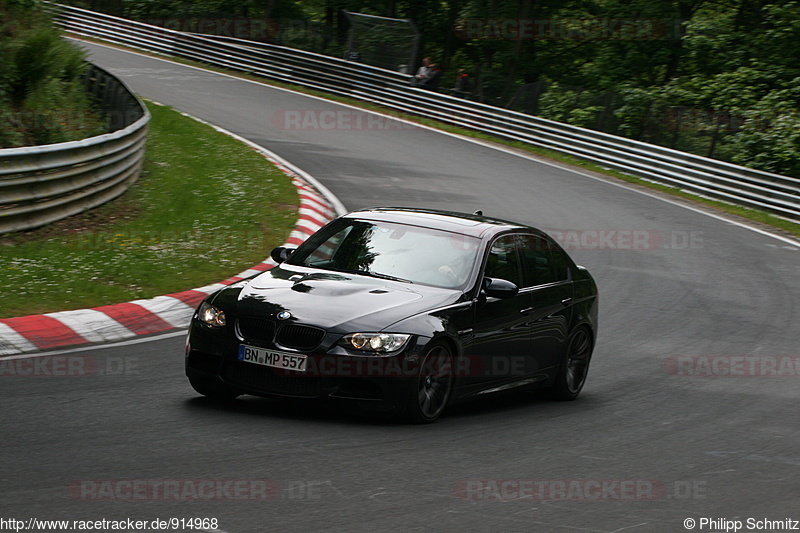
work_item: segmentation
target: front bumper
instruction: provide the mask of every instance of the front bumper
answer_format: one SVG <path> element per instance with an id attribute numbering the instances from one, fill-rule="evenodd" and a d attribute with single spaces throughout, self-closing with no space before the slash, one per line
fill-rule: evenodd
<path id="1" fill-rule="evenodd" d="M 185 360 L 186 375 L 193 380 L 216 383 L 246 394 L 269 397 L 287 397 L 317 399 L 340 399 L 356 401 L 366 408 L 399 412 L 406 408 L 410 395 L 416 386 L 416 377 L 419 373 L 419 357 L 429 339 L 415 336 L 401 353 L 389 356 L 354 355 L 341 353 L 343 349 L 336 347 L 324 353 L 311 352 L 302 354 L 307 356 L 306 372 L 291 371 L 238 360 L 237 355 L 241 341 L 225 329 L 215 330 L 193 321 L 187 341 Z"/>

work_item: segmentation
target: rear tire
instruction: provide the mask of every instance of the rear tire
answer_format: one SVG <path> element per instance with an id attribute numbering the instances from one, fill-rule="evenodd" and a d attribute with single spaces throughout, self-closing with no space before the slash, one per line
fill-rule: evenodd
<path id="1" fill-rule="evenodd" d="M 411 393 L 407 415 L 411 422 L 421 424 L 435 422 L 441 415 L 445 409 L 452 393 L 454 378 L 454 371 L 453 356 L 450 350 L 445 344 L 437 343 L 427 349 L 420 364 L 420 370 Z"/>
<path id="2" fill-rule="evenodd" d="M 195 391 L 202 395 L 217 401 L 230 401 L 241 395 L 239 392 L 219 383 L 195 378 L 189 378 L 190 384 Z"/>
<path id="3" fill-rule="evenodd" d="M 548 391 L 548 396 L 555 400 L 564 401 L 572 401 L 578 397 L 585 383 L 593 350 L 593 344 L 592 337 L 588 329 L 580 326 L 572 335 L 569 341 L 567 350 L 557 372 L 555 383 Z"/>

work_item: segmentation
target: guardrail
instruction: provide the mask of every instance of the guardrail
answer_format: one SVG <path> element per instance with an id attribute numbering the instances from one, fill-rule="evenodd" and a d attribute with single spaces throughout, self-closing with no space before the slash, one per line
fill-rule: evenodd
<path id="1" fill-rule="evenodd" d="M 266 78 L 374 103 L 394 110 L 491 134 L 504 139 L 522 142 L 582 158 L 603 166 L 722 201 L 768 211 L 793 220 L 800 220 L 800 179 L 756 170 L 720 161 L 540 118 L 409 86 L 409 75 L 304 51 L 226 37 L 217 37 L 179 32 L 68 6 L 60 6 L 59 21 L 65 29 L 77 35 L 91 37 L 148 51 L 195 60 L 211 65 L 254 74 Z"/>
<path id="2" fill-rule="evenodd" d="M 109 121 L 111 133 L 71 142 L 0 150 L 0 234 L 35 228 L 96 207 L 122 194 L 138 177 L 143 163 L 149 113 L 144 105 L 121 81 L 99 67 L 91 66 L 85 76 L 87 90 L 97 98 Z"/>

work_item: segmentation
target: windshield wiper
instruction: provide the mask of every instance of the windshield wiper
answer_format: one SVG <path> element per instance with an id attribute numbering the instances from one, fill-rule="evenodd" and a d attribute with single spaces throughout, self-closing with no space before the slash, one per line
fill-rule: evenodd
<path id="1" fill-rule="evenodd" d="M 389 280 L 408 283 L 413 283 L 413 281 L 406 279 L 390 275 L 372 271 L 360 271 L 372 277 Z"/>
<path id="2" fill-rule="evenodd" d="M 390 275 L 368 270 L 342 269 L 330 269 L 340 272 L 354 274 L 358 274 L 376 278 L 407 283 L 414 283 L 413 281 L 406 279 Z"/>

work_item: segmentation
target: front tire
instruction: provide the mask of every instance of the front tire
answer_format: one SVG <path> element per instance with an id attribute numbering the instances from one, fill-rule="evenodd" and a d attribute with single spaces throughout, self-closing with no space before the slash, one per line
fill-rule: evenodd
<path id="1" fill-rule="evenodd" d="M 454 371 L 453 356 L 450 350 L 445 344 L 437 343 L 427 349 L 420 364 L 420 370 L 412 390 L 407 413 L 409 418 L 412 422 L 421 424 L 435 422 L 445 409 L 451 396 L 454 382 Z"/>
<path id="2" fill-rule="evenodd" d="M 555 382 L 548 392 L 551 398 L 560 401 L 572 401 L 578 397 L 585 383 L 593 350 L 592 336 L 587 328 L 581 327 L 575 331 L 570 339 L 567 350 L 558 370 Z"/>

